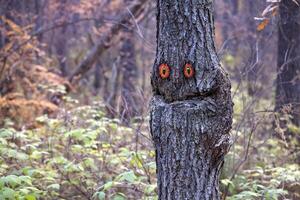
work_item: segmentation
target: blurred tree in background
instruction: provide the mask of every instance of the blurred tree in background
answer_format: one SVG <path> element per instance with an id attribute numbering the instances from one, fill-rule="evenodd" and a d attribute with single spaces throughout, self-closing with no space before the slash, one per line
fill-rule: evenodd
<path id="1" fill-rule="evenodd" d="M 156 16 L 155 2 L 148 0 L 4 0 L 0 1 L 0 199 L 157 199 L 155 155 L 149 133 L 147 104 L 152 93 L 149 78 L 155 55 Z M 234 110 L 233 128 L 231 134 L 235 142 L 225 159 L 224 168 L 221 177 L 222 199 L 300 199 L 299 138 L 299 64 L 298 60 L 299 34 L 299 0 L 265 1 L 258 0 L 230 1 L 214 0 L 217 50 L 223 67 L 229 72 L 232 83 L 232 97 L 235 105 Z"/>
<path id="2" fill-rule="evenodd" d="M 300 30 L 300 11 L 299 6 L 295 6 L 295 2 L 291 1 L 282 1 L 279 5 L 279 11 L 278 40 L 277 74 L 276 87 L 276 95 L 275 110 L 279 113 L 279 125 L 284 129 L 292 128 L 292 127 L 296 128 L 300 126 L 300 67 L 299 69 L 300 63 L 299 59 L 300 51 L 300 38 L 299 34 Z M 292 133 L 294 131 L 285 130 L 285 134 L 282 134 L 281 137 L 289 141 L 295 138 L 299 141 L 300 139 L 299 134 L 296 135 Z M 285 119 L 280 118 L 283 115 L 291 115 Z M 289 119 L 291 123 L 289 125 Z"/>

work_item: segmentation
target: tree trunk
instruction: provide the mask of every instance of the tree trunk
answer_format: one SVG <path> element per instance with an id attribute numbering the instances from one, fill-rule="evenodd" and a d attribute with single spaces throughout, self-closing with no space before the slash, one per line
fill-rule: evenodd
<path id="1" fill-rule="evenodd" d="M 120 116 L 123 123 L 128 124 L 132 118 L 138 115 L 140 109 L 138 108 L 139 102 L 138 103 L 137 87 L 138 71 L 135 59 L 135 49 L 132 37 L 134 36 L 134 32 L 124 30 L 122 42 L 123 42 L 122 46 L 120 50 L 120 63 L 123 74 L 122 82 L 121 95 L 122 100 L 120 110 Z"/>
<path id="2" fill-rule="evenodd" d="M 298 5 L 294 2 L 290 0 L 282 0 L 279 7 L 280 11 L 280 16 L 278 46 L 278 58 L 277 62 L 278 68 L 278 72 L 276 84 L 276 110 L 280 112 L 284 105 L 285 106 L 290 105 L 291 107 L 292 122 L 299 127 L 300 123 L 300 56 L 300 16 L 300 9 Z"/>
<path id="3" fill-rule="evenodd" d="M 94 88 L 96 92 L 97 95 L 100 89 L 101 89 L 103 76 L 104 71 L 103 66 L 99 58 L 98 60 L 95 67 L 94 76 Z"/>
<path id="4" fill-rule="evenodd" d="M 75 71 L 69 76 L 69 81 L 72 83 L 77 76 L 81 76 L 90 70 L 90 69 L 101 54 L 110 47 L 110 43 L 112 39 L 118 32 L 124 28 L 124 26 L 130 26 L 130 20 L 134 17 L 132 16 L 138 17 L 141 13 L 142 15 L 144 8 L 144 4 L 149 0 L 140 0 L 135 2 L 132 6 L 129 13 L 127 9 L 124 13 L 121 13 L 118 19 L 114 24 L 105 34 L 101 35 L 101 36 L 94 46 L 87 54 L 80 64 L 76 67 Z"/>
<path id="5" fill-rule="evenodd" d="M 55 48 L 57 56 L 59 63 L 59 65 L 62 76 L 66 77 L 68 74 L 68 69 L 66 61 L 67 47 L 66 49 L 67 43 L 67 26 L 63 26 L 63 27 L 57 30 L 56 35 L 56 39 L 54 43 Z M 57 18 L 61 20 L 61 19 L 66 20 L 66 18 L 69 18 L 66 15 L 67 0 L 61 0 L 59 4 L 58 10 L 59 10 L 57 14 L 58 15 Z"/>
<path id="6" fill-rule="evenodd" d="M 118 112 L 117 107 L 118 109 L 117 103 L 118 105 L 118 97 L 120 85 L 120 71 L 117 66 L 118 66 L 120 61 L 119 60 L 120 58 L 118 57 L 114 63 L 112 65 L 112 74 L 110 78 L 105 80 L 106 84 L 105 85 L 104 97 L 108 97 L 104 100 L 106 101 L 105 105 L 106 104 L 107 115 L 111 118 L 113 118 L 117 116 Z"/>
<path id="7" fill-rule="evenodd" d="M 256 88 L 257 74 L 260 66 L 256 59 L 257 58 L 256 43 L 257 38 L 256 37 L 256 32 L 255 21 L 254 17 L 257 15 L 256 8 L 257 7 L 253 6 L 254 1 L 246 1 L 244 7 L 243 12 L 244 10 L 244 22 L 246 25 L 247 34 L 246 37 L 248 53 L 248 58 L 246 67 L 245 72 L 246 70 L 247 80 L 247 84 L 248 94 L 251 96 L 255 95 L 255 92 L 257 92 L 258 88 Z M 260 3 L 257 1 L 255 1 L 255 5 L 257 5 Z"/>
<path id="8" fill-rule="evenodd" d="M 153 67 L 151 79 L 154 95 L 150 103 L 150 125 L 152 137 L 156 151 L 156 155 L 158 186 L 158 194 L 160 200 L 186 199 L 191 200 L 203 200 L 220 199 L 219 190 L 219 176 L 225 155 L 230 147 L 230 138 L 229 133 L 232 121 L 232 105 L 230 90 L 230 82 L 226 74 L 219 64 L 214 42 L 214 29 L 212 9 L 212 2 L 208 0 L 189 1 L 177 0 L 158 0 L 158 14 L 157 51 L 155 63 Z M 170 66 L 170 74 L 160 71 L 162 64 Z M 190 64 L 195 74 L 184 71 L 186 64 Z"/>

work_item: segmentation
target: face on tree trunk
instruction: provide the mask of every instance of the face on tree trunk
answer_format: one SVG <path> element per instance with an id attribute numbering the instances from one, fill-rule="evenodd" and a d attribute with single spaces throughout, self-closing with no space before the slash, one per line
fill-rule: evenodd
<path id="1" fill-rule="evenodd" d="M 193 1 L 173 0 L 158 0 L 157 53 L 155 63 L 153 67 L 151 79 L 154 95 L 150 104 L 150 122 L 151 132 L 156 151 L 157 170 L 159 199 L 220 199 L 218 188 L 220 171 L 224 157 L 230 146 L 229 132 L 232 121 L 232 104 L 230 90 L 230 83 L 226 73 L 220 66 L 214 44 L 214 31 L 211 1 L 205 0 Z"/>
<path id="2" fill-rule="evenodd" d="M 158 15 L 157 54 L 152 75 L 152 84 L 155 90 L 165 97 L 169 101 L 187 99 L 192 96 L 197 96 L 206 94 L 214 90 L 217 85 L 216 80 L 219 73 L 219 61 L 216 52 L 213 38 L 214 36 L 213 17 L 211 11 L 211 3 L 207 1 L 195 1 L 191 2 L 167 0 L 158 2 Z M 170 74 L 168 79 L 161 78 L 159 74 L 159 68 L 161 64 L 170 66 Z M 192 66 L 192 76 L 185 71 L 186 65 Z"/>

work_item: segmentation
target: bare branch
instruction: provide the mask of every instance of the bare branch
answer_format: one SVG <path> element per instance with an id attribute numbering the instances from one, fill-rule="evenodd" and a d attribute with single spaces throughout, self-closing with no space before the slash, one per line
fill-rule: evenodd
<path id="1" fill-rule="evenodd" d="M 114 37 L 120 31 L 124 25 L 125 24 L 129 24 L 129 22 L 132 18 L 132 15 L 136 17 L 142 13 L 144 9 L 143 5 L 149 0 L 139 0 L 137 3 L 133 4 L 131 8 L 129 8 L 130 12 L 126 11 L 120 15 L 119 19 L 105 34 L 101 36 L 94 46 L 87 54 L 77 67 L 74 72 L 70 75 L 69 80 L 70 82 L 74 82 L 74 78 L 80 76 L 81 76 L 91 69 L 91 68 L 99 56 L 106 50 L 111 46 L 110 42 Z"/>

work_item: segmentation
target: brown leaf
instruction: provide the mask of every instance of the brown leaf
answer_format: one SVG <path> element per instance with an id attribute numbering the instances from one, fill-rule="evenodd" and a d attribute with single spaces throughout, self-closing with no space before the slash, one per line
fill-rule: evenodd
<path id="1" fill-rule="evenodd" d="M 11 20 L 10 20 L 6 18 L 2 17 L 2 20 L 14 31 L 19 34 L 23 34 L 23 32 L 22 28 Z"/>
<path id="2" fill-rule="evenodd" d="M 257 31 L 261 31 L 265 29 L 265 27 L 269 24 L 270 20 L 268 19 L 264 19 L 257 27 Z"/>

